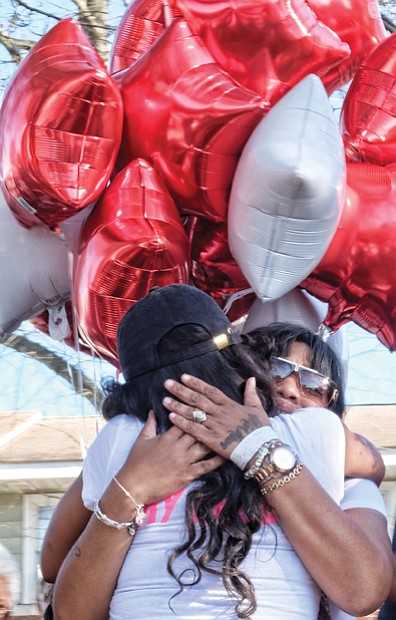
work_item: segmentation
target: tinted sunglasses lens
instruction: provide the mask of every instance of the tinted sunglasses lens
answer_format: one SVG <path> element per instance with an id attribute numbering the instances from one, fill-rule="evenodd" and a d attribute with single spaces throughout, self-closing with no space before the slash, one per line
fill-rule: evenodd
<path id="1" fill-rule="evenodd" d="M 293 366 L 286 361 L 281 360 L 276 358 L 271 358 L 271 373 L 273 378 L 277 381 L 283 380 L 289 376 L 294 370 Z"/>
<path id="2" fill-rule="evenodd" d="M 331 383 L 329 378 L 311 371 L 304 369 L 299 369 L 299 376 L 301 387 L 307 392 L 313 395 L 321 397 L 328 396 L 331 389 Z"/>

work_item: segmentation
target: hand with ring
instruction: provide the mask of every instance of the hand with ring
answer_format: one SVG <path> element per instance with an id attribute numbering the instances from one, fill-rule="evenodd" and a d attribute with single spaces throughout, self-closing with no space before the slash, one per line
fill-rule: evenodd
<path id="1" fill-rule="evenodd" d="M 270 419 L 263 408 L 256 389 L 254 376 L 247 380 L 244 397 L 244 404 L 237 403 L 227 396 L 219 389 L 193 376 L 184 374 L 179 382 L 172 380 L 165 381 L 165 388 L 176 398 L 164 397 L 163 404 L 170 412 L 169 418 L 175 426 L 194 437 L 198 441 L 204 443 L 207 447 L 225 458 L 229 458 L 233 450 L 249 433 L 262 426 L 270 426 Z"/>
<path id="2" fill-rule="evenodd" d="M 205 412 L 200 409 L 193 409 L 192 414 L 193 420 L 198 423 L 202 424 L 203 423 L 207 420 L 207 416 L 206 412 Z"/>

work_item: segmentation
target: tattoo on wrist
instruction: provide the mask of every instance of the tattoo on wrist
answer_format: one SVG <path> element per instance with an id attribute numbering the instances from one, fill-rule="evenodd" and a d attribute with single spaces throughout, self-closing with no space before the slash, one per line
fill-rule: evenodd
<path id="1" fill-rule="evenodd" d="M 234 443 L 239 443 L 249 434 L 253 431 L 262 426 L 259 419 L 257 415 L 251 413 L 246 419 L 242 420 L 240 424 L 236 428 L 230 432 L 223 442 L 220 443 L 221 448 L 225 449 Z"/>

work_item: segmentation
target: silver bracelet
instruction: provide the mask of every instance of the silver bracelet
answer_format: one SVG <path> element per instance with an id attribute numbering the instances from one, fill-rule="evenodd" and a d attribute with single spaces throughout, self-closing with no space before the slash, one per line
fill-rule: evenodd
<path id="1" fill-rule="evenodd" d="M 296 478 L 300 473 L 303 467 L 303 464 L 300 460 L 295 467 L 290 473 L 283 477 L 279 480 L 268 486 L 260 486 L 260 493 L 264 496 L 271 492 L 279 489 Z"/>
<path id="2" fill-rule="evenodd" d="M 128 529 L 129 535 L 134 536 L 136 532 L 136 527 L 137 525 L 135 520 L 128 522 L 118 522 L 110 518 L 101 511 L 99 504 L 99 500 L 95 503 L 94 510 L 94 514 L 99 521 L 108 526 L 114 528 L 118 530 L 124 529 Z"/>
<path id="3" fill-rule="evenodd" d="M 142 525 L 146 519 L 146 515 L 144 511 L 145 505 L 137 503 L 136 501 L 130 493 L 118 480 L 114 475 L 113 480 L 124 493 L 131 501 L 136 509 L 136 513 L 134 521 L 137 525 Z"/>
<path id="4" fill-rule="evenodd" d="M 244 478 L 247 480 L 253 478 L 260 468 L 268 452 L 268 449 L 271 442 L 265 442 L 259 449 L 257 453 L 256 459 L 252 466 L 244 473 Z"/>

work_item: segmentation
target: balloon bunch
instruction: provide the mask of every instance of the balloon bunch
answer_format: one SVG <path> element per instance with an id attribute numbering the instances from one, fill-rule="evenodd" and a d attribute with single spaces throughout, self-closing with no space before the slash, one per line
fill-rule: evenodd
<path id="1" fill-rule="evenodd" d="M 394 153 L 394 96 L 386 96 L 393 86 L 393 39 L 387 35 L 375 0 L 336 0 L 330 5 L 326 0 L 134 0 L 127 9 L 115 34 L 108 70 L 78 23 L 66 18 L 45 35 L 20 64 L 8 87 L 0 111 L 0 181 L 4 199 L 0 258 L 25 272 L 30 293 L 25 299 L 9 290 L 0 303 L 0 331 L 14 330 L 27 317 L 46 330 L 44 313 L 67 303 L 66 324 L 75 321 L 82 344 L 117 365 L 116 328 L 126 310 L 153 287 L 176 282 L 189 282 L 210 293 L 223 308 L 228 303 L 231 320 L 248 314 L 256 298 L 263 304 L 280 300 L 301 286 L 329 305 L 327 316 L 318 318 L 334 330 L 350 319 L 377 333 L 388 348 L 396 348 L 395 286 L 390 269 L 378 276 L 384 263 L 393 259 L 391 207 Z M 354 78 L 345 102 L 342 134 L 329 101 L 329 94 Z M 46 281 L 43 292 L 30 284 L 34 274 Z M 25 249 L 10 261 L 18 243 Z M 7 282 L 9 275 L 4 267 L 0 279 Z M 27 286 L 19 277 L 21 291 Z M 364 297 L 365 309 L 358 305 Z"/>

